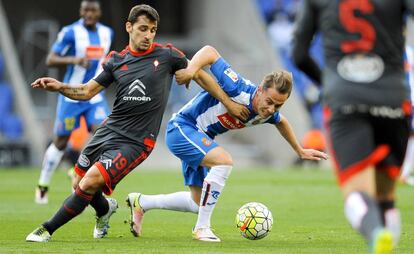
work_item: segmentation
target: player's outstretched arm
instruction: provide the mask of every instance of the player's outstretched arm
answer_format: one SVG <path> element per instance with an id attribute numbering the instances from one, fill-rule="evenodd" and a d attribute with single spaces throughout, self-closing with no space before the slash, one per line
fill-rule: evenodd
<path id="1" fill-rule="evenodd" d="M 286 118 L 280 114 L 281 120 L 279 123 L 275 125 L 278 130 L 280 133 L 284 138 L 291 146 L 301 159 L 314 160 L 328 159 L 328 155 L 325 153 L 317 150 L 311 149 L 304 149 L 299 143 L 296 137 L 290 124 Z"/>
<path id="2" fill-rule="evenodd" d="M 195 74 L 194 79 L 200 86 L 223 104 L 226 108 L 230 114 L 239 119 L 244 120 L 248 118 L 250 113 L 247 107 L 231 100 L 231 99 L 223 90 L 213 77 L 203 70 L 200 70 Z"/>
<path id="3" fill-rule="evenodd" d="M 220 58 L 220 55 L 214 47 L 210 46 L 207 45 L 200 49 L 193 57 L 189 63 L 186 69 L 182 69 L 176 72 L 175 74 L 177 83 L 180 84 L 187 84 L 194 76 L 199 70 L 208 65 L 212 64 Z"/>
<path id="4" fill-rule="evenodd" d="M 31 84 L 32 88 L 43 89 L 53 92 L 59 92 L 63 95 L 69 98 L 76 100 L 88 100 L 90 99 L 104 89 L 105 87 L 101 85 L 93 79 L 86 83 L 87 84 L 82 84 L 73 86 L 69 86 L 53 78 L 46 77 L 44 78 L 40 78 L 36 80 Z"/>
<path id="5" fill-rule="evenodd" d="M 58 67 L 63 65 L 63 66 L 72 64 L 75 65 L 79 65 L 85 68 L 89 68 L 89 61 L 88 59 L 84 57 L 66 56 L 60 56 L 54 52 L 50 52 L 47 57 L 46 62 L 47 66 L 52 67 Z"/>

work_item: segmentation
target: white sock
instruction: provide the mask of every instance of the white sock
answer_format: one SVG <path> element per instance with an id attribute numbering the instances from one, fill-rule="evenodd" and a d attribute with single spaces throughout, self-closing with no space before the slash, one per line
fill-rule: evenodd
<path id="1" fill-rule="evenodd" d="M 139 202 L 144 211 L 148 211 L 152 209 L 161 209 L 186 212 L 198 213 L 198 204 L 194 202 L 191 196 L 191 192 L 186 192 L 182 191 L 184 192 L 179 192 L 167 194 L 153 195 L 141 195 Z"/>
<path id="2" fill-rule="evenodd" d="M 401 218 L 400 214 L 399 209 L 395 208 L 391 209 L 389 209 L 385 212 L 384 217 L 385 215 L 385 225 L 388 230 L 390 230 L 393 236 L 393 242 L 394 248 L 398 244 L 401 234 Z"/>
<path id="3" fill-rule="evenodd" d="M 211 219 L 212 213 L 221 193 L 223 188 L 224 188 L 226 179 L 228 178 L 231 172 L 232 166 L 226 165 L 220 165 L 212 167 L 204 180 L 199 209 L 198 218 L 195 229 L 209 227 L 211 226 Z"/>
<path id="4" fill-rule="evenodd" d="M 403 164 L 402 170 L 401 177 L 409 177 L 414 166 L 414 137 L 410 137 L 409 141 L 408 142 L 407 149 L 405 157 Z"/>
<path id="5" fill-rule="evenodd" d="M 45 153 L 40 176 L 38 184 L 42 186 L 47 186 L 49 185 L 54 172 L 61 160 L 64 153 L 63 149 L 61 152 L 52 142 L 48 148 Z"/>

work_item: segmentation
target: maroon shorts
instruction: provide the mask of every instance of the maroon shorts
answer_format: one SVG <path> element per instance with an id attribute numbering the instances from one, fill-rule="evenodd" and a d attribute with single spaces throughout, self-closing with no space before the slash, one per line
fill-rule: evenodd
<path id="1" fill-rule="evenodd" d="M 145 138 L 139 142 L 133 141 L 107 128 L 99 128 L 91 140 L 82 152 L 75 166 L 75 171 L 78 175 L 83 177 L 91 166 L 94 165 L 98 168 L 105 181 L 105 185 L 102 191 L 107 195 L 110 195 L 113 191 L 118 183 L 130 172 L 148 157 L 152 150 L 155 144 L 154 140 L 149 138 Z"/>
<path id="2" fill-rule="evenodd" d="M 349 178 L 360 171 L 372 166 L 377 170 L 385 172 L 390 178 L 395 179 L 399 176 L 405 153 L 410 131 L 411 112 L 405 110 L 406 107 L 394 108 L 379 107 L 377 108 L 361 107 L 365 112 L 350 112 L 349 107 L 346 113 L 339 111 L 337 112 L 331 112 L 329 108 L 324 108 L 324 118 L 328 139 L 328 145 L 332 154 L 331 157 L 335 164 L 339 185 L 343 185 Z"/>

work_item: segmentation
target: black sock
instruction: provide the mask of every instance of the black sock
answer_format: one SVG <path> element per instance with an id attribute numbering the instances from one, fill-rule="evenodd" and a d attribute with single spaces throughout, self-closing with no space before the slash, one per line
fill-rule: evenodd
<path id="1" fill-rule="evenodd" d="M 91 202 L 93 195 L 87 193 L 82 191 L 78 186 L 74 193 L 66 199 L 63 203 L 61 207 L 53 217 L 48 221 L 43 224 L 43 225 L 48 231 L 51 234 L 60 227 L 81 213 L 88 205 Z"/>
<path id="2" fill-rule="evenodd" d="M 371 241 L 373 239 L 375 230 L 384 226 L 381 220 L 380 211 L 379 207 L 372 197 L 363 192 L 352 192 L 347 196 L 345 203 L 345 212 L 347 217 L 354 229 L 358 230 L 367 240 L 367 241 Z"/>
<path id="3" fill-rule="evenodd" d="M 102 195 L 102 191 L 97 191 L 99 192 L 96 192 L 91 201 L 90 204 L 95 210 L 96 212 L 96 216 L 99 217 L 103 216 L 104 215 L 108 212 L 109 208 L 109 204 L 106 198 Z"/>
<path id="4" fill-rule="evenodd" d="M 389 200 L 385 201 L 379 201 L 378 203 L 379 209 L 380 207 L 381 218 L 384 225 L 385 225 L 385 214 L 387 210 L 392 209 L 395 207 L 395 204 L 394 200 Z"/>

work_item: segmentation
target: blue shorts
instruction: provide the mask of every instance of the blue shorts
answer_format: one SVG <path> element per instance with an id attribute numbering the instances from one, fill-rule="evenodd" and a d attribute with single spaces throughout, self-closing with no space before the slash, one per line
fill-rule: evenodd
<path id="1" fill-rule="evenodd" d="M 201 162 L 207 153 L 214 148 L 219 146 L 215 141 L 204 133 L 198 130 L 196 126 L 189 123 L 188 124 L 180 122 L 170 121 L 168 124 L 166 134 L 166 143 L 171 152 L 181 160 L 182 164 L 182 171 L 184 178 L 184 184 L 188 186 L 198 186 L 202 187 L 204 178 L 205 178 L 208 172 L 209 168 L 200 166 Z"/>
<path id="2" fill-rule="evenodd" d="M 84 115 L 89 132 L 92 125 L 97 125 L 101 124 L 103 120 L 107 117 L 109 113 L 109 109 L 106 100 L 101 101 L 96 103 L 84 102 L 74 102 L 66 101 L 64 96 L 60 95 L 59 96 L 57 107 L 56 118 L 54 126 L 54 131 L 55 135 L 60 136 L 69 136 L 73 130 L 79 127 L 80 123 L 80 117 Z"/>

